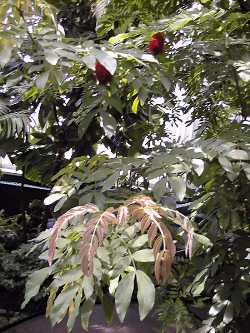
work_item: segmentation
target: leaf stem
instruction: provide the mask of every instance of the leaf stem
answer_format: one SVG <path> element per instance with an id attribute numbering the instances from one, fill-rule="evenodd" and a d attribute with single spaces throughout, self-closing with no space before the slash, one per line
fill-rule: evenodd
<path id="1" fill-rule="evenodd" d="M 15 6 L 20 15 L 20 16 L 23 20 L 25 24 L 27 33 L 30 39 L 33 44 L 34 45 L 36 46 L 37 45 L 36 42 L 31 34 L 28 29 L 28 24 L 26 20 L 22 10 L 17 6 Z"/>
<path id="2" fill-rule="evenodd" d="M 127 250 L 132 263 L 135 270 L 136 272 L 136 265 L 132 255 L 132 253 L 129 248 L 129 246 L 128 248 L 126 242 L 124 242 L 124 241 L 118 233 L 117 235 L 123 244 L 126 248 Z"/>

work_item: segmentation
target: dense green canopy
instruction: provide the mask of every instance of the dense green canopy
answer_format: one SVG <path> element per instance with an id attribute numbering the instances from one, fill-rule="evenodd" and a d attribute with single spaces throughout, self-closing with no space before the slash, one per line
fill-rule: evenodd
<path id="1" fill-rule="evenodd" d="M 5 0 L 0 5 L 0 151 L 8 154 L 29 179 L 53 186 L 52 194 L 46 200 L 46 204 L 55 204 L 55 216 L 76 205 L 94 202 L 100 209 L 119 203 L 134 193 L 141 192 L 151 195 L 158 202 L 164 202 L 163 197 L 174 195 L 178 201 L 191 201 L 191 218 L 197 231 L 211 239 L 203 238 L 203 247 L 197 247 L 191 262 L 176 262 L 172 280 L 163 292 L 163 300 L 159 311 L 162 321 L 168 324 L 175 321 L 180 329 L 194 322 L 198 325 L 206 323 L 208 331 L 240 332 L 240 324 L 249 314 L 249 264 L 246 258 L 249 241 L 249 225 L 250 137 L 249 133 L 250 81 L 250 7 L 248 1 L 210 0 L 191 1 L 165 0 L 113 0 L 85 1 Z M 169 128 L 190 114 L 189 124 L 195 126 L 194 139 L 188 142 L 176 141 Z M 163 32 L 166 38 L 164 51 L 156 56 L 149 50 L 149 42 L 155 32 Z M 99 84 L 96 79 L 96 63 L 100 63 L 113 77 L 109 84 Z M 203 318 L 198 318 L 193 309 L 203 307 Z M 97 154 L 102 146 L 109 155 Z M 196 217 L 200 214 L 205 218 L 200 222 Z"/>

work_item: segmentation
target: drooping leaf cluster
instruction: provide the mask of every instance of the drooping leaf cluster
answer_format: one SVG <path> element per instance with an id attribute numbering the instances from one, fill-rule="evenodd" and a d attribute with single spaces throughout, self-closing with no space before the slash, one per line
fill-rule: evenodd
<path id="1" fill-rule="evenodd" d="M 58 218 L 50 235 L 46 232 L 44 237 L 39 235 L 39 241 L 49 248 L 40 256 L 48 259 L 50 266 L 32 274 L 26 285 L 26 296 L 23 307 L 38 293 L 40 286 L 49 275 L 53 275 L 53 280 L 50 286 L 50 296 L 48 302 L 47 312 L 53 324 L 60 322 L 68 312 L 68 330 L 72 330 L 76 318 L 81 310 L 81 316 L 85 318 L 82 322 L 83 329 L 87 326 L 86 316 L 90 314 L 90 308 L 85 306 L 91 301 L 92 308 L 96 298 L 103 299 L 103 289 L 108 288 L 110 293 L 114 296 L 116 311 L 121 321 L 124 320 L 134 290 L 135 276 L 137 283 L 137 298 L 139 305 L 140 320 L 143 320 L 153 307 L 155 300 L 155 286 L 151 279 L 157 284 L 165 284 L 171 274 L 171 268 L 176 252 L 176 248 L 171 231 L 181 240 L 180 247 L 184 248 L 184 240 L 181 235 L 184 231 L 187 235 L 186 250 L 192 256 L 192 244 L 191 237 L 199 240 L 199 235 L 195 233 L 189 219 L 178 212 L 159 205 L 146 196 L 137 196 L 127 201 L 121 206 L 100 211 L 97 206 L 90 204 L 73 208 Z M 101 304 L 105 307 L 105 303 Z"/>

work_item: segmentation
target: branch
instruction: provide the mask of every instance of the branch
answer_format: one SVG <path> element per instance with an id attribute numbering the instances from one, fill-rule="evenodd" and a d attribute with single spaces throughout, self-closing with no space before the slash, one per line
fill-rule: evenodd
<path id="1" fill-rule="evenodd" d="M 240 83 L 239 81 L 238 74 L 234 66 L 232 66 L 233 76 L 235 81 L 236 89 L 238 97 L 238 101 L 241 109 L 241 114 L 243 117 L 244 119 L 247 115 L 247 111 L 245 101 L 241 91 Z"/>
<path id="2" fill-rule="evenodd" d="M 28 22 L 26 20 L 22 10 L 19 7 L 15 6 L 20 15 L 20 16 L 23 20 L 26 26 L 26 30 L 28 35 L 30 39 L 33 44 L 34 45 L 36 46 L 37 44 L 30 32 L 28 30 Z"/>

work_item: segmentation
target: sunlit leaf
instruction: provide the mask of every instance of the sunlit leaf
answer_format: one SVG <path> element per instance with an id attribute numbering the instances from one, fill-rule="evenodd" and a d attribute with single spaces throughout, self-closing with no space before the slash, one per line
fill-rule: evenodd
<path id="1" fill-rule="evenodd" d="M 243 150 L 238 149 L 234 149 L 234 150 L 229 151 L 231 152 L 226 153 L 226 156 L 232 159 L 237 160 L 249 160 L 249 156 L 247 152 Z"/>
<path id="2" fill-rule="evenodd" d="M 49 71 L 45 72 L 39 75 L 37 79 L 36 80 L 36 86 L 40 89 L 44 89 L 48 80 L 49 76 L 49 72 L 47 72 Z"/>
<path id="3" fill-rule="evenodd" d="M 93 276 L 87 277 L 89 276 L 84 276 L 83 281 L 83 287 L 85 298 L 88 299 L 93 295 L 94 289 L 94 283 Z"/>
<path id="4" fill-rule="evenodd" d="M 52 65 L 56 65 L 59 59 L 59 57 L 53 50 L 49 49 L 48 49 L 44 51 L 45 58 L 49 64 L 50 63 Z"/>
<path id="5" fill-rule="evenodd" d="M 134 248 L 142 247 L 144 245 L 148 242 L 148 235 L 146 234 L 144 235 L 139 236 L 137 239 L 136 238 L 132 245 L 133 249 Z"/>
<path id="6" fill-rule="evenodd" d="M 140 100 L 139 102 L 139 97 L 137 96 L 134 100 L 132 104 L 132 112 L 136 114 L 138 111 L 139 104 Z"/>
<path id="7" fill-rule="evenodd" d="M 139 307 L 140 320 L 142 321 L 149 313 L 152 309 L 154 305 L 155 299 L 155 288 L 153 283 L 149 277 L 149 276 L 144 273 L 143 271 L 137 269 L 136 273 L 136 277 L 138 289 L 137 296 Z"/>
<path id="8" fill-rule="evenodd" d="M 94 54 L 99 62 L 100 62 L 113 76 L 115 72 L 117 67 L 117 63 L 116 59 L 109 55 L 108 53 L 101 50 L 95 49 L 94 52 Z"/>
<path id="9" fill-rule="evenodd" d="M 115 299 L 116 311 L 119 318 L 121 322 L 123 322 L 125 318 L 127 311 L 128 308 L 130 304 L 132 295 L 134 288 L 134 286 L 135 272 L 130 272 L 119 282 L 115 295 Z"/>
<path id="10" fill-rule="evenodd" d="M 76 295 L 79 288 L 79 286 L 78 285 L 74 285 L 67 288 L 66 288 L 56 297 L 50 316 L 51 321 L 53 326 L 61 321 L 64 317 L 68 308 Z"/>
<path id="11" fill-rule="evenodd" d="M 22 304 L 22 308 L 24 308 L 28 303 L 39 291 L 40 287 L 42 284 L 48 277 L 51 273 L 52 272 L 52 268 L 50 267 L 46 267 L 32 273 L 28 279 L 26 283 L 26 287 L 25 298 L 24 302 Z"/>
<path id="12" fill-rule="evenodd" d="M 89 322 L 90 317 L 93 311 L 93 310 L 95 303 L 95 298 L 90 298 L 84 302 L 81 307 L 80 310 L 81 325 L 84 330 L 88 330 Z"/>
<path id="13" fill-rule="evenodd" d="M 65 194 L 59 193 L 53 193 L 50 195 L 46 198 L 45 197 L 44 204 L 46 205 L 50 205 L 64 197 L 65 197 Z"/>
<path id="14" fill-rule="evenodd" d="M 142 249 L 144 250 L 135 251 L 137 252 L 133 253 L 133 258 L 135 261 L 142 262 L 154 262 L 155 259 L 154 256 L 153 250 L 149 249 Z"/>
<path id="15" fill-rule="evenodd" d="M 184 198 L 186 193 L 186 182 L 183 178 L 179 177 L 173 177 L 169 178 L 169 181 L 173 191 L 176 195 L 177 196 L 177 200 L 182 201 L 183 201 Z"/>

